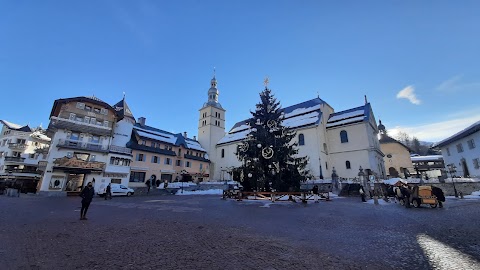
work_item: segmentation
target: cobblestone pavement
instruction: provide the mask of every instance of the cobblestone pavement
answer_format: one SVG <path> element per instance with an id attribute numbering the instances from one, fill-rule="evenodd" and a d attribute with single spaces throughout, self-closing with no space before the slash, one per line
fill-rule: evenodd
<path id="1" fill-rule="evenodd" d="M 87 221 L 79 221 L 80 198 L 45 198 L 33 196 L 23 196 L 19 198 L 0 196 L 0 269 L 205 269 L 480 269 L 480 212 L 480 200 L 448 200 L 444 209 L 433 209 L 427 208 L 409 209 L 393 204 L 383 205 L 361 204 L 358 198 L 336 198 L 332 201 L 308 204 L 279 202 L 274 203 L 222 200 L 217 196 L 165 196 L 124 197 L 106 201 L 97 197 L 90 207 Z"/>

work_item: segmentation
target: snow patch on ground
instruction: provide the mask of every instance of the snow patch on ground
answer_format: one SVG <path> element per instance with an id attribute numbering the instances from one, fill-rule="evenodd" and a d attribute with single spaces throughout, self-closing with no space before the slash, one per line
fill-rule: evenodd
<path id="1" fill-rule="evenodd" d="M 182 190 L 178 190 L 175 195 L 221 195 L 223 194 L 223 190 L 221 189 L 212 189 L 208 190 L 204 190 L 190 191 L 186 191 L 184 190 L 182 194 Z"/>
<path id="2" fill-rule="evenodd" d="M 379 206 L 380 205 L 395 205 L 397 204 L 393 201 L 387 202 L 386 201 L 382 199 L 378 199 Z M 368 204 L 374 204 L 374 200 L 373 199 L 367 200 L 366 204 L 367 203 Z"/>

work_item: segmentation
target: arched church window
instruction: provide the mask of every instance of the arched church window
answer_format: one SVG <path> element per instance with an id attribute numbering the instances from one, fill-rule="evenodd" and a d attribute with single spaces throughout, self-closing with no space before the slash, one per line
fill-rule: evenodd
<path id="1" fill-rule="evenodd" d="M 225 149 L 221 149 L 221 157 L 224 158 L 225 154 Z"/>
<path id="2" fill-rule="evenodd" d="M 346 161 L 345 165 L 346 163 L 346 169 L 351 169 L 351 165 L 350 161 Z"/>
<path id="3" fill-rule="evenodd" d="M 298 138 L 299 144 L 300 145 L 305 145 L 305 143 L 304 134 L 299 134 Z"/>
<path id="4" fill-rule="evenodd" d="M 347 143 L 348 141 L 348 136 L 347 131 L 343 130 L 340 133 L 341 143 Z"/>

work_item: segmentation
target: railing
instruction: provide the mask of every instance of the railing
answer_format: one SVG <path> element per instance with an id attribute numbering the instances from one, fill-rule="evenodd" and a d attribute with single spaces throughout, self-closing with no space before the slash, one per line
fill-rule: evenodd
<path id="1" fill-rule="evenodd" d="M 113 128 L 109 127 L 106 127 L 101 124 L 94 124 L 86 123 L 83 121 L 69 120 L 71 119 L 56 117 L 57 116 L 52 116 L 51 119 L 52 120 L 63 122 L 66 122 L 76 124 L 84 125 L 90 127 L 98 128 L 107 130 L 111 130 Z"/>
<path id="2" fill-rule="evenodd" d="M 69 148 L 74 149 L 78 149 L 94 151 L 101 152 L 108 152 L 108 147 L 105 145 L 100 144 L 96 143 L 92 143 L 74 140 L 64 140 L 62 139 L 58 141 L 57 147 Z"/>
<path id="3" fill-rule="evenodd" d="M 21 157 L 5 156 L 5 161 L 8 162 L 6 161 L 15 162 L 24 162 L 25 158 Z"/>
<path id="4" fill-rule="evenodd" d="M 35 169 L 6 169 L 4 170 L 8 172 L 9 173 L 24 173 L 39 174 L 39 172 Z"/>
<path id="5" fill-rule="evenodd" d="M 130 154 L 132 153 L 132 149 L 124 147 L 114 145 L 110 145 L 109 150 L 113 152 L 119 153 Z"/>
<path id="6" fill-rule="evenodd" d="M 27 145 L 28 144 L 22 143 L 9 143 L 9 148 L 12 149 L 22 149 L 20 150 L 26 149 Z"/>

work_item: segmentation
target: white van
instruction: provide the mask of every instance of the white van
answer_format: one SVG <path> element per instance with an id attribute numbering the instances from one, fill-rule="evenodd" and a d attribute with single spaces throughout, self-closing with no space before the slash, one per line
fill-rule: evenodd
<path id="1" fill-rule="evenodd" d="M 125 186 L 121 184 L 116 184 L 112 183 L 111 186 L 111 192 L 112 196 L 122 196 L 124 195 L 129 196 L 134 195 L 134 190 Z M 105 196 L 106 189 L 106 185 L 104 188 L 100 189 L 97 193 L 98 195 L 102 197 Z"/>

